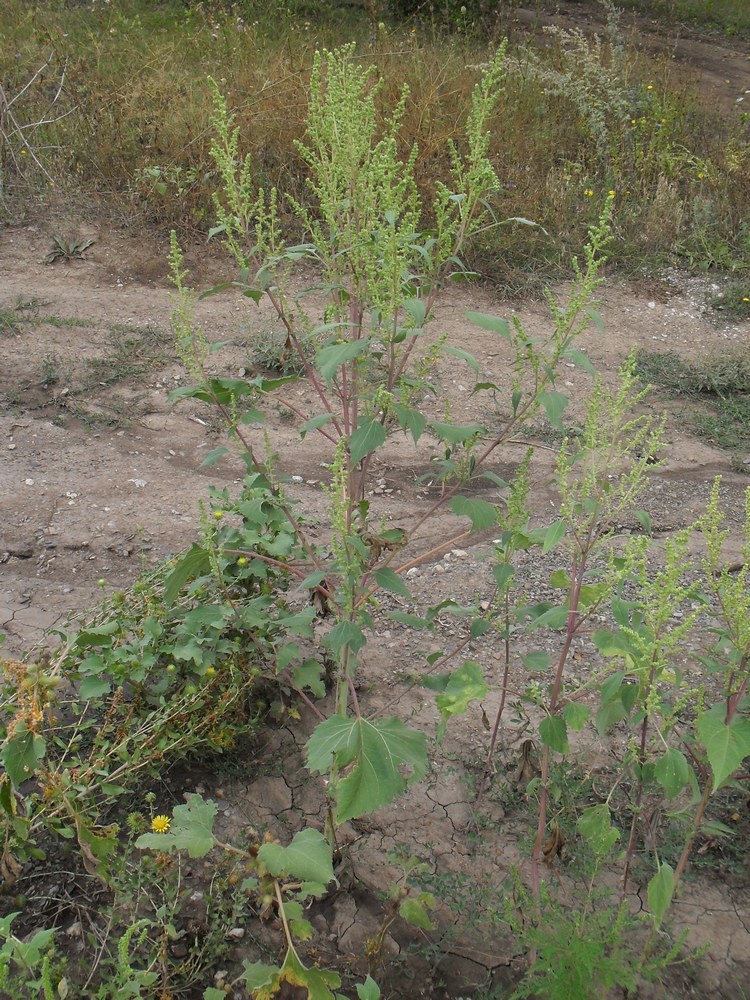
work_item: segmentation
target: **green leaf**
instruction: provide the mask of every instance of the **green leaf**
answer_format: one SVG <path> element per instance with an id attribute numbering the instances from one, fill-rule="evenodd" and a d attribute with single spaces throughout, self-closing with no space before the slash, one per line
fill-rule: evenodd
<path id="1" fill-rule="evenodd" d="M 622 631 L 595 630 L 592 635 L 592 640 L 600 653 L 606 657 L 615 657 L 623 659 L 628 667 L 632 667 L 636 661 L 636 651 L 633 647 L 631 639 Z"/>
<path id="2" fill-rule="evenodd" d="M 203 857 L 214 847 L 213 825 L 216 813 L 216 804 L 212 801 L 203 799 L 199 794 L 189 794 L 185 805 L 176 806 L 173 811 L 172 825 L 168 833 L 147 833 L 138 838 L 135 846 L 140 849 L 151 849 L 169 853 L 173 850 L 186 850 L 191 858 Z"/>
<path id="3" fill-rule="evenodd" d="M 470 441 L 480 435 L 484 430 L 483 426 L 478 424 L 462 425 L 440 422 L 431 422 L 429 426 L 435 435 L 441 440 L 451 445 L 453 445 Z"/>
<path id="4" fill-rule="evenodd" d="M 592 306 L 588 306 L 585 310 L 585 312 L 590 318 L 601 334 L 606 334 L 606 328 L 600 313 Z"/>
<path id="5" fill-rule="evenodd" d="M 112 686 L 111 682 L 105 679 L 93 676 L 89 676 L 82 681 L 79 690 L 79 697 L 83 700 L 89 700 L 98 698 L 107 693 L 111 690 Z"/>
<path id="6" fill-rule="evenodd" d="M 205 549 L 195 543 L 177 563 L 167 577 L 164 583 L 164 601 L 167 606 L 172 605 L 187 582 L 207 572 L 210 568 L 208 554 Z"/>
<path id="7" fill-rule="evenodd" d="M 475 373 L 479 373 L 480 369 L 479 364 L 473 355 L 463 349 L 447 346 L 442 346 L 443 353 L 463 360 Z"/>
<path id="8" fill-rule="evenodd" d="M 417 443 L 424 432 L 426 425 L 426 419 L 421 412 L 417 410 L 395 402 L 393 406 L 399 422 L 399 426 L 404 430 L 408 430 L 412 437 L 415 444 Z"/>
<path id="9" fill-rule="evenodd" d="M 689 783 L 690 767 L 684 754 L 676 748 L 671 748 L 655 763 L 655 777 L 669 798 L 673 798 Z"/>
<path id="10" fill-rule="evenodd" d="M 349 439 L 349 452 L 353 465 L 358 465 L 366 457 L 382 445 L 386 439 L 386 432 L 382 423 L 376 419 L 372 419 L 361 424 L 351 435 Z"/>
<path id="11" fill-rule="evenodd" d="M 386 567 L 375 571 L 374 576 L 378 586 L 387 591 L 403 596 L 407 598 L 411 598 L 411 594 L 400 575 L 391 569 Z"/>
<path id="12" fill-rule="evenodd" d="M 497 585 L 498 589 L 501 593 L 510 585 L 515 573 L 515 569 L 511 564 L 505 563 L 500 564 L 494 564 L 491 568 L 492 573 Z"/>
<path id="13" fill-rule="evenodd" d="M 485 479 L 497 486 L 500 489 L 506 489 L 509 487 L 509 483 L 504 479 L 491 470 L 485 470 L 480 474 L 478 478 Z"/>
<path id="14" fill-rule="evenodd" d="M 549 667 L 550 659 L 549 653 L 537 650 L 530 653 L 522 657 L 522 661 L 527 669 L 531 671 L 544 671 Z"/>
<path id="15" fill-rule="evenodd" d="M 467 516 L 471 521 L 472 531 L 484 530 L 497 525 L 498 515 L 497 508 L 492 504 L 482 499 L 472 499 L 458 495 L 451 500 L 451 511 L 460 516 Z"/>
<path id="16" fill-rule="evenodd" d="M 27 969 L 35 967 L 39 962 L 44 951 L 48 948 L 54 937 L 55 929 L 44 929 L 35 932 L 29 941 L 24 941 L 15 936 L 13 940 L 13 948 L 20 961 L 24 963 Z"/>
<path id="17" fill-rule="evenodd" d="M 648 884 L 648 903 L 655 925 L 659 927 L 671 903 L 674 890 L 674 872 L 670 865 L 661 862 L 658 870 Z"/>
<path id="18" fill-rule="evenodd" d="M 594 584 L 585 584 L 581 586 L 579 593 L 579 606 L 582 610 L 588 608 L 602 601 L 611 591 L 611 585 L 605 582 Z"/>
<path id="19" fill-rule="evenodd" d="M 620 831 L 611 825 L 611 817 L 609 808 L 605 802 L 585 809 L 579 817 L 576 826 L 595 854 L 600 858 L 606 856 L 620 837 Z"/>
<path id="20" fill-rule="evenodd" d="M 413 898 L 409 897 L 403 900 L 399 906 L 399 915 L 410 925 L 426 930 L 434 929 L 435 925 L 430 918 L 429 910 L 433 908 L 435 901 L 434 897 L 428 893 L 422 893 L 417 897 Z"/>
<path id="21" fill-rule="evenodd" d="M 243 977 L 246 985 L 249 991 L 254 994 L 256 990 L 260 989 L 271 984 L 275 977 L 277 977 L 281 970 L 279 966 L 269 966 L 262 963 L 252 963 L 246 960 L 243 963 L 244 974 Z M 226 999 L 226 994 L 223 994 L 224 998 Z"/>
<path id="22" fill-rule="evenodd" d="M 746 756 L 750 755 L 750 721 L 737 716 L 731 725 L 726 725 L 724 718 L 724 706 L 718 705 L 698 718 L 697 727 L 699 738 L 706 751 L 713 773 L 713 791 L 715 792 L 740 765 Z"/>
<path id="23" fill-rule="evenodd" d="M 562 415 L 568 404 L 568 398 L 564 395 L 554 390 L 549 390 L 539 393 L 538 400 L 545 410 L 548 419 L 552 426 L 563 432 Z"/>
<path id="24" fill-rule="evenodd" d="M 464 713 L 471 701 L 478 700 L 486 696 L 489 689 L 486 685 L 480 665 L 467 660 L 457 671 L 440 675 L 423 677 L 423 682 L 426 687 L 440 692 L 436 698 L 436 705 L 442 717 L 441 730 L 445 729 L 445 724 L 450 717 Z"/>
<path id="25" fill-rule="evenodd" d="M 46 751 L 46 744 L 44 738 L 30 730 L 25 722 L 19 722 L 13 735 L 7 742 L 0 753 L 0 757 L 8 775 L 13 783 L 17 787 L 33 776 Z"/>
<path id="26" fill-rule="evenodd" d="M 182 625 L 183 629 L 191 634 L 200 632 L 205 628 L 213 628 L 218 631 L 222 630 L 233 613 L 231 606 L 223 605 L 202 605 L 194 608 L 185 614 Z"/>
<path id="27" fill-rule="evenodd" d="M 333 627 L 326 637 L 325 640 L 326 645 L 335 652 L 340 652 L 346 645 L 355 653 L 359 651 L 366 643 L 366 638 L 361 628 L 353 622 L 343 621 Z"/>
<path id="28" fill-rule="evenodd" d="M 312 829 L 304 829 L 295 835 L 288 847 L 270 843 L 262 845 L 258 852 L 258 857 L 273 877 L 290 876 L 305 881 L 317 882 L 324 886 L 335 880 L 332 864 L 331 848 L 325 838 L 319 831 Z"/>
<path id="29" fill-rule="evenodd" d="M 564 628 L 568 619 L 568 610 L 567 606 L 553 606 L 534 618 L 530 624 L 530 628 L 535 628 L 545 626 L 554 630 Z"/>
<path id="30" fill-rule="evenodd" d="M 426 305 L 423 299 L 416 298 L 404 300 L 403 305 L 404 309 L 408 312 L 416 327 L 422 327 L 425 321 L 426 315 Z"/>
<path id="31" fill-rule="evenodd" d="M 366 338 L 359 340 L 346 342 L 332 345 L 322 348 L 318 353 L 316 360 L 317 367 L 326 382 L 331 383 L 338 369 L 364 352 L 370 345 L 370 340 Z"/>
<path id="32" fill-rule="evenodd" d="M 324 664 L 314 659 L 308 659 L 303 663 L 298 665 L 293 668 L 292 673 L 294 683 L 300 690 L 309 689 L 315 697 L 321 698 L 325 697 L 325 685 L 323 679 L 324 670 L 325 670 Z"/>
<path id="33" fill-rule="evenodd" d="M 565 570 L 559 569 L 550 574 L 550 586 L 556 589 L 561 589 L 568 590 L 571 583 L 571 579 L 568 573 Z"/>
<path id="34" fill-rule="evenodd" d="M 650 536 L 653 534 L 650 516 L 647 511 L 641 510 L 637 510 L 633 512 L 634 515 L 641 525 L 645 533 Z"/>
<path id="35" fill-rule="evenodd" d="M 329 423 L 333 420 L 333 413 L 324 413 L 308 419 L 300 428 L 299 433 L 301 438 L 304 438 L 308 432 L 315 430 Z"/>
<path id="36" fill-rule="evenodd" d="M 512 340 L 511 335 L 510 326 L 507 320 L 484 313 L 476 312 L 470 312 L 466 314 L 468 320 L 481 328 L 498 334 L 509 342 Z"/>
<path id="37" fill-rule="evenodd" d="M 568 348 L 561 354 L 561 358 L 570 360 L 578 366 L 586 371 L 594 377 L 596 372 L 587 354 L 579 349 L 575 348 Z"/>
<path id="38" fill-rule="evenodd" d="M 546 531 L 543 543 L 542 552 L 545 553 L 553 549 L 564 536 L 566 531 L 566 524 L 562 520 L 549 526 Z"/>
<path id="39" fill-rule="evenodd" d="M 556 715 L 546 717 L 540 724 L 539 729 L 540 738 L 544 744 L 554 751 L 563 754 L 569 753 L 569 745 L 566 722 L 562 716 Z"/>
<path id="40" fill-rule="evenodd" d="M 356 988 L 358 1000 L 380 1000 L 381 992 L 376 982 L 368 975 L 363 984 L 356 984 Z"/>
<path id="41" fill-rule="evenodd" d="M 492 622 L 484 618 L 479 617 L 473 620 L 470 627 L 470 633 L 472 638 L 478 638 L 487 633 L 493 627 Z"/>
<path id="42" fill-rule="evenodd" d="M 212 466 L 218 462 L 223 456 L 229 452 L 229 449 L 225 447 L 217 447 L 208 452 L 200 464 L 200 467 L 207 467 Z"/>
<path id="43" fill-rule="evenodd" d="M 575 732 L 581 731 L 588 720 L 590 713 L 589 708 L 576 702 L 569 702 L 562 708 L 562 713 L 568 727 Z"/>
<path id="44" fill-rule="evenodd" d="M 628 627 L 630 623 L 630 612 L 636 605 L 632 602 L 627 601 L 615 595 L 612 597 L 611 607 L 613 616 L 618 625 L 624 628 Z M 603 636 L 608 633 L 600 632 L 599 634 Z"/>
<path id="45" fill-rule="evenodd" d="M 317 726 L 307 743 L 306 749 L 308 765 L 311 771 L 322 774 L 330 771 L 335 759 L 338 768 L 347 768 L 347 775 L 339 780 L 335 787 L 337 821 L 342 822 L 375 810 L 391 801 L 403 792 L 407 784 L 424 776 L 427 770 L 426 742 L 424 734 L 407 728 L 397 717 L 372 723 L 360 718 L 347 718 L 336 715 Z M 411 771 L 411 776 L 406 779 L 401 771 L 405 767 Z"/>
<path id="46" fill-rule="evenodd" d="M 392 620 L 416 629 L 432 629 L 434 625 L 432 620 L 407 613 L 401 612 L 390 612 L 387 617 Z"/>
<path id="47" fill-rule="evenodd" d="M 224 990 L 221 990 L 214 987 L 207 987 L 203 993 L 203 1000 L 226 1000 L 227 996 Z"/>

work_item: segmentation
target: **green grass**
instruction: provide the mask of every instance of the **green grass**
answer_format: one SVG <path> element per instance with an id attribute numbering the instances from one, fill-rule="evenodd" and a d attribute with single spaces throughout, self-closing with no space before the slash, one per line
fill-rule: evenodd
<path id="1" fill-rule="evenodd" d="M 500 20 L 491 31 L 474 32 L 467 18 L 450 19 L 452 32 L 444 32 L 439 18 L 370 24 L 364 8 L 324 9 L 293 2 L 272 12 L 247 0 L 238 6 L 126 0 L 113 4 L 57 4 L 8 0 L 0 45 L 0 78 L 7 95 L 18 95 L 53 51 L 50 66 L 12 106 L 19 123 L 60 119 L 25 133 L 46 174 L 24 151 L 17 136 L 0 140 L 0 218 L 16 219 L 46 196 L 51 179 L 71 204 L 83 191 L 135 229 L 155 226 L 205 234 L 214 222 L 211 196 L 218 181 L 210 154 L 212 107 L 207 77 L 214 76 L 238 117 L 242 151 L 253 159 L 255 183 L 306 202 L 311 197 L 295 142 L 304 136 L 310 69 L 315 48 L 357 40 L 361 57 L 377 66 L 386 106 L 408 85 L 410 97 L 400 137 L 404 156 L 418 144 L 417 177 L 429 222 L 436 182 L 449 176 L 449 144 L 460 137 L 478 70 L 511 22 Z M 468 263 L 509 293 L 526 292 L 559 277 L 612 189 L 616 192 L 612 261 L 621 268 L 655 270 L 674 259 L 692 266 L 738 270 L 750 264 L 750 146 L 745 126 L 722 121 L 687 88 L 673 60 L 647 58 L 615 28 L 602 47 L 559 32 L 546 39 L 544 48 L 528 49 L 518 41 L 510 46 L 505 93 L 491 129 L 491 153 L 503 186 L 491 205 L 499 222 L 518 216 L 540 223 L 537 230 L 519 224 L 499 225 L 481 235 L 467 253 Z M 294 238 L 292 213 L 282 197 L 282 217 Z M 55 100 L 65 68 L 65 85 Z"/>
<path id="2" fill-rule="evenodd" d="M 710 304 L 726 317 L 736 320 L 745 320 L 750 319 L 750 273 L 743 279 L 731 279 L 720 292 L 710 300 Z"/>
<path id="3" fill-rule="evenodd" d="M 697 405 L 692 406 L 689 415 L 690 422 L 699 436 L 737 455 L 750 449 L 750 354 L 741 351 L 707 358 L 700 363 L 683 361 L 675 352 L 657 353 L 640 351 L 637 360 L 637 368 L 640 379 L 665 391 L 671 396 L 684 398 Z M 737 461 L 737 468 L 746 468 Z"/>

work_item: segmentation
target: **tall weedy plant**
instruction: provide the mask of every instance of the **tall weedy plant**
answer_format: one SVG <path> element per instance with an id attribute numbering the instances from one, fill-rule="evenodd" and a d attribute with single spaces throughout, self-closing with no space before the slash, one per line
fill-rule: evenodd
<path id="1" fill-rule="evenodd" d="M 467 276 L 460 255 L 467 241 L 485 226 L 496 225 L 488 202 L 499 183 L 488 154 L 489 128 L 502 94 L 504 44 L 485 68 L 474 89 L 464 142 L 453 148 L 451 178 L 438 186 L 432 227 L 426 228 L 413 174 L 418 150 L 400 151 L 399 125 L 409 93 L 404 91 L 394 109 L 381 110 L 381 93 L 374 69 L 361 66 L 352 46 L 316 55 L 312 76 L 308 133 L 299 150 L 308 167 L 315 210 L 290 202 L 306 229 L 307 242 L 286 246 L 279 222 L 279 194 L 255 189 L 252 163 L 240 155 L 240 134 L 221 95 L 215 90 L 213 155 L 223 184 L 215 197 L 219 234 L 239 267 L 239 279 L 204 294 L 231 287 L 256 301 L 267 296 L 286 332 L 286 351 L 296 354 L 319 406 L 309 413 L 279 393 L 278 402 L 298 416 L 302 437 L 316 431 L 330 446 L 330 478 L 327 487 L 331 558 L 325 560 L 245 428 L 261 419 L 268 392 L 283 390 L 284 380 L 210 378 L 206 367 L 210 347 L 193 318 L 194 293 L 184 285 L 179 247 L 173 238 L 172 275 L 178 292 L 174 325 L 185 362 L 198 384 L 176 396 L 194 396 L 219 407 L 250 471 L 261 475 L 298 535 L 309 559 L 303 582 L 334 624 L 323 640 L 335 659 L 334 714 L 319 724 L 306 744 L 309 770 L 327 776 L 329 800 L 328 840 L 335 850 L 337 825 L 387 804 L 428 769 L 425 735 L 395 717 L 367 719 L 359 702 L 355 680 L 362 664 L 377 593 L 382 590 L 410 598 L 403 574 L 407 568 L 448 549 L 469 532 L 497 525 L 498 505 L 463 494 L 467 486 L 485 477 L 502 491 L 509 485 L 486 467 L 491 455 L 540 409 L 559 427 L 567 399 L 555 389 L 555 369 L 563 357 L 591 368 L 573 342 L 586 324 L 608 234 L 608 208 L 593 231 L 566 304 L 550 301 L 553 322 L 549 335 L 537 342 L 519 324 L 476 312 L 468 319 L 507 342 L 513 379 L 508 411 L 499 424 L 461 424 L 435 418 L 424 401 L 436 392 L 431 378 L 442 354 L 465 364 L 478 377 L 473 391 L 497 393 L 499 386 L 478 380 L 479 362 L 465 349 L 430 343 L 424 332 L 438 296 L 450 280 Z M 376 521 L 371 508 L 370 474 L 374 457 L 397 434 L 410 436 L 416 447 L 438 440 L 448 457 L 444 488 L 427 511 L 415 515 L 410 526 L 395 529 Z M 445 680 L 438 702 L 445 721 L 486 690 L 475 663 L 465 663 Z M 425 541 L 425 523 L 448 507 L 463 522 L 455 535 L 436 548 Z M 408 625 L 429 629 L 440 610 L 456 604 L 442 600 L 420 617 L 393 612 L 392 617 Z M 466 643 L 432 661 L 433 670 L 450 662 Z M 492 627 L 479 616 L 470 632 L 474 639 Z M 303 280 L 312 265 L 316 270 L 315 297 Z M 320 688 L 320 676 L 299 685 Z M 304 263 L 302 283 L 294 272 Z"/>

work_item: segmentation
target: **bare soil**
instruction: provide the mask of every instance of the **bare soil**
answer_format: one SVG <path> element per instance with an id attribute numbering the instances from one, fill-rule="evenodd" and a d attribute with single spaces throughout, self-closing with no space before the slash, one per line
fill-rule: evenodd
<path id="1" fill-rule="evenodd" d="M 43 264 L 57 230 L 42 223 L 0 232 L 0 304 L 3 369 L 0 378 L 0 563 L 0 619 L 7 654 L 22 656 L 77 611 L 93 605 L 104 589 L 126 587 L 142 568 L 192 543 L 198 524 L 197 506 L 211 483 L 238 485 L 242 474 L 239 461 L 231 458 L 206 471 L 199 463 L 224 437 L 210 412 L 190 403 L 173 408 L 168 392 L 188 379 L 169 338 L 170 297 L 164 274 L 165 245 L 80 225 L 75 234 L 97 239 L 82 261 Z M 498 759 L 498 779 L 478 814 L 474 811 L 472 786 L 488 743 L 482 715 L 493 718 L 497 700 L 493 694 L 456 726 L 435 753 L 432 774 L 393 805 L 345 829 L 357 881 L 315 911 L 317 956 L 356 968 L 383 915 L 379 897 L 399 873 L 388 853 L 404 851 L 422 859 L 447 894 L 440 915 L 440 953 L 432 956 L 423 932 L 394 930 L 384 942 L 390 965 L 386 996 L 454 998 L 512 981 L 523 967 L 523 956 L 493 928 L 471 925 L 475 895 L 496 909 L 513 865 L 524 869 L 532 820 L 514 785 L 521 735 L 508 724 Z M 677 351 L 685 359 L 750 346 L 750 324 L 723 322 L 705 306 L 706 283 L 679 273 L 648 284 L 609 280 L 600 293 L 605 333 L 592 326 L 581 341 L 606 383 L 633 348 Z M 674 908 L 674 930 L 688 929 L 688 946 L 710 945 L 707 955 L 641 996 L 742 998 L 750 975 L 750 892 L 747 867 L 734 858 L 724 871 L 722 850 L 707 839 L 701 842 L 714 864 L 691 877 Z M 304 718 L 298 726 L 268 730 L 243 774 L 187 772 L 170 784 L 173 796 L 199 789 L 220 803 L 220 835 L 229 840 L 249 824 L 287 839 L 305 824 L 322 825 L 323 791 L 305 772 L 300 749 L 315 720 Z M 680 406 L 653 398 L 647 405 L 668 415 L 669 452 L 653 475 L 645 505 L 660 539 L 692 521 L 701 509 L 714 476 L 721 475 L 729 528 L 728 559 L 738 556 L 747 477 L 731 470 L 728 454 L 691 436 Z M 407 681 L 414 662 L 432 647 L 395 626 L 382 615 L 366 657 L 361 694 L 367 712 L 403 712 L 432 735 L 436 720 L 430 697 Z M 491 540 L 481 535 L 444 541 L 461 532 L 460 522 L 449 515 L 432 523 L 422 548 L 441 547 L 410 575 L 416 608 L 431 603 L 436 588 L 460 601 L 481 600 L 491 587 L 486 559 Z M 484 288 L 449 292 L 429 331 L 473 352 L 488 379 L 508 382 L 505 344 L 465 321 L 469 308 L 507 316 L 512 310 Z M 289 486 L 313 516 L 324 510 L 321 488 L 329 455 L 325 440 L 299 439 L 280 398 L 267 428 L 282 470 L 297 479 Z M 231 343 L 216 359 L 221 371 L 236 374 L 253 366 L 245 335 L 274 327 L 271 315 L 227 291 L 202 302 L 199 316 L 210 339 Z M 431 504 L 436 489 L 418 478 L 430 466 L 404 441 L 395 443 L 377 470 L 376 512 L 397 525 Z M 447 358 L 439 372 L 441 391 L 459 422 L 479 415 L 465 368 Z M 555 497 L 548 483 L 555 447 L 529 431 L 540 446 L 533 464 L 533 503 L 540 520 L 549 516 Z M 226 264 L 197 245 L 187 255 L 194 283 L 202 287 L 227 276 Z M 591 775 L 615 770 L 621 749 L 615 737 L 607 746 L 580 746 L 580 759 Z M 561 389 L 571 396 L 571 421 L 579 418 L 591 383 L 588 374 L 571 367 L 563 371 Z M 547 305 L 531 301 L 515 309 L 530 333 L 541 333 L 548 323 Z M 466 652 L 498 677 L 501 649 L 484 641 Z M 576 889 L 568 867 L 576 849 L 572 844 L 549 876 Z M 495 469 L 510 472 L 526 451 L 526 441 L 510 446 Z M 234 957 L 259 959 L 261 945 L 250 928 Z M 434 648 L 460 636 L 460 622 L 440 621 Z M 298 406 L 313 401 L 303 381 L 287 389 Z M 750 809 L 736 821 L 739 842 L 750 841 Z M 574 656 L 584 673 L 591 651 L 584 642 Z M 530 579 L 541 580 L 550 567 L 528 564 Z"/>

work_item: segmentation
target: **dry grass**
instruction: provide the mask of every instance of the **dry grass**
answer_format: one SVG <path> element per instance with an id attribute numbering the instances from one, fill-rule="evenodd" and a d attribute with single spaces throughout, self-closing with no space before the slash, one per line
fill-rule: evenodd
<path id="1" fill-rule="evenodd" d="M 54 124 L 32 132 L 38 158 L 60 189 L 98 193 L 132 224 L 208 230 L 212 220 L 213 165 L 209 156 L 211 103 L 207 76 L 218 80 L 241 124 L 244 151 L 253 157 L 258 183 L 305 199 L 304 171 L 294 144 L 304 133 L 309 73 L 314 49 L 356 38 L 362 58 L 378 66 L 386 104 L 407 84 L 412 94 L 402 136 L 405 153 L 416 141 L 420 150 L 418 181 L 427 206 L 437 181 L 448 177 L 448 142 L 460 135 L 477 70 L 496 42 L 487 35 L 443 34 L 432 25 L 396 27 L 370 24 L 364 9 L 313 22 L 289 7 L 262 15 L 252 4 L 207 6 L 125 0 L 64 5 L 7 0 L 0 68 L 6 94 L 17 94 L 51 54 L 49 69 L 14 103 L 17 115 L 30 123 L 39 118 L 58 89 L 57 109 L 72 112 Z M 492 207 L 499 220 L 518 215 L 538 222 L 550 235 L 518 225 L 500 226 L 477 240 L 471 261 L 512 289 L 549 276 L 580 242 L 587 223 L 596 217 L 609 190 L 616 190 L 616 262 L 629 267 L 657 266 L 676 253 L 695 266 L 739 267 L 750 263 L 750 153 L 746 126 L 732 129 L 695 102 L 669 61 L 648 62 L 627 44 L 620 53 L 559 34 L 547 37 L 541 51 L 512 46 L 505 96 L 493 125 L 493 153 L 503 185 Z M 7 216 L 18 215 L 25 197 L 46 178 L 20 149 L 18 136 L 7 136 L 0 147 L 0 196 Z M 603 103 L 597 73 L 612 80 Z"/>

